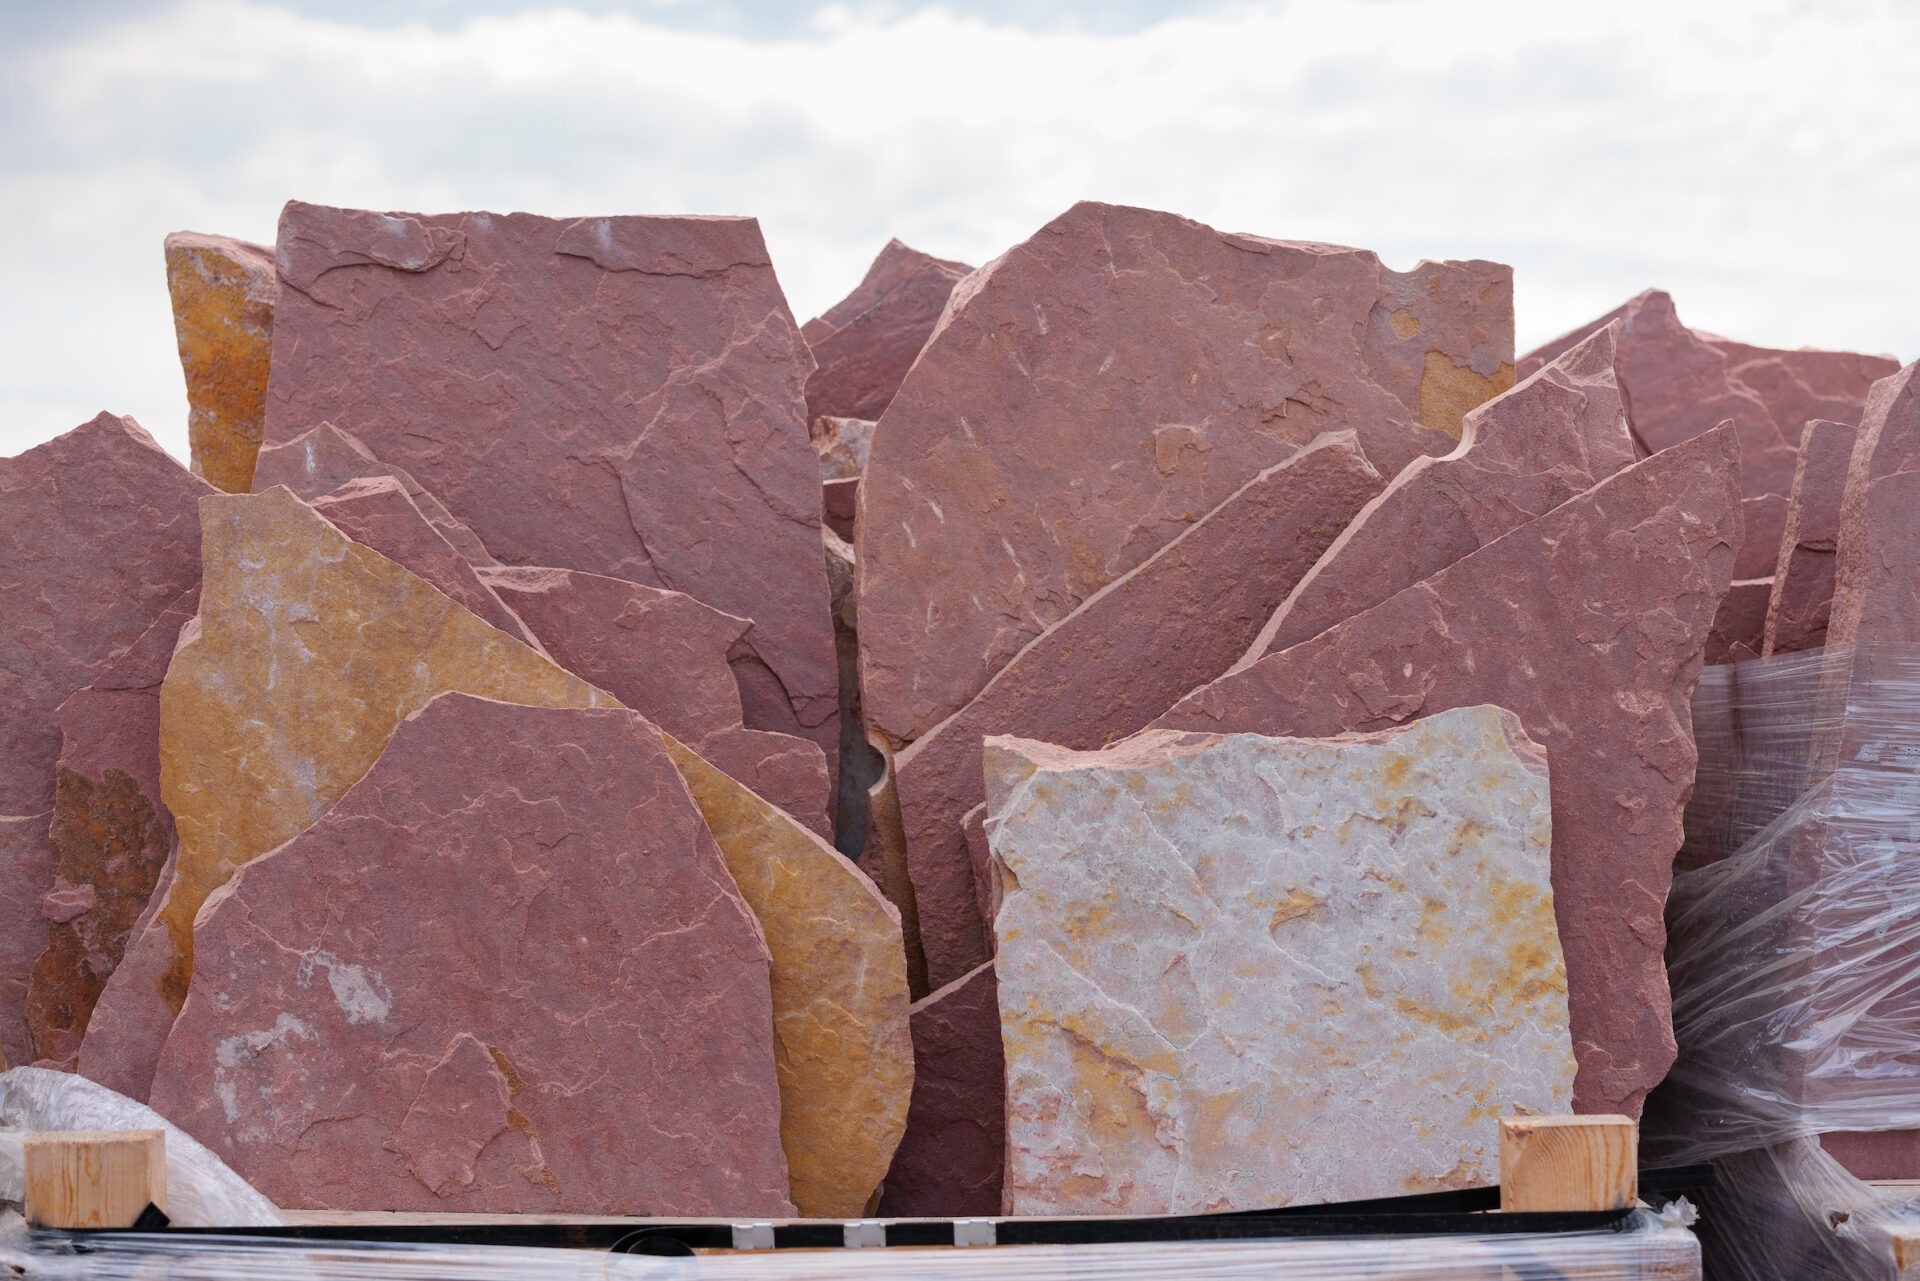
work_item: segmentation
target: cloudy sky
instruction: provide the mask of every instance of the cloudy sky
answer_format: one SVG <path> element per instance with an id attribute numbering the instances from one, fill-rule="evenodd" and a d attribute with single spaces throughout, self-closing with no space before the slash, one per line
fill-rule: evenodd
<path id="1" fill-rule="evenodd" d="M 106 409 L 132 414 L 183 456 L 185 406 L 160 253 L 166 231 L 191 228 L 269 242 L 284 199 L 405 210 L 520 209 L 553 215 L 692 212 L 758 215 L 795 313 L 804 320 L 844 294 L 890 235 L 944 257 L 986 261 L 1082 196 L 1170 209 L 1227 229 L 1367 246 L 1401 269 L 1424 257 L 1485 257 L 1513 263 L 1523 350 L 1652 285 L 1670 289 L 1689 324 L 1756 341 L 1920 355 L 1920 10 L 1905 0 L 1625 0 L 1582 6 L 1523 0 L 1221 0 L 997 0 L 976 4 L 697 3 L 693 0 L 0 0 L 0 455 L 30 446 Z"/>

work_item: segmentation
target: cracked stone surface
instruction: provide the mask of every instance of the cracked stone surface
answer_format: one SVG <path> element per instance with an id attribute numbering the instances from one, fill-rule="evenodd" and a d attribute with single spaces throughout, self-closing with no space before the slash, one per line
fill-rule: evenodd
<path id="1" fill-rule="evenodd" d="M 1512 385 L 1511 270 L 1489 262 L 1425 263 L 1401 275 L 1364 251 L 1225 233 L 1167 213 L 1081 202 L 963 282 L 884 416 L 861 485 L 857 534 L 862 622 L 862 688 L 871 727 L 899 747 L 964 706 L 1025 644 L 1147 558 L 1261 471 L 1290 457 L 1324 430 L 1353 429 L 1372 464 L 1389 476 L 1420 455 L 1454 448 L 1465 412 Z"/>
<path id="2" fill-rule="evenodd" d="M 1327 434 L 1287 461 L 1259 473 L 1149 559 L 1096 594 L 1012 658 L 971 702 L 895 757 L 894 765 L 928 981 L 938 987 L 956 980 L 992 955 L 963 829 L 965 814 L 985 799 L 981 770 L 982 739 L 988 734 L 1017 734 L 1075 748 L 1095 749 L 1142 728 L 1196 687 L 1222 674 L 1240 657 L 1272 612 L 1383 483 L 1350 432 Z"/>
<path id="3" fill-rule="evenodd" d="M 1857 426 L 1828 420 L 1813 420 L 1806 423 L 1766 617 L 1763 656 L 1818 648 L 1824 645 L 1834 589 L 1836 547 L 1848 472 L 1857 436 Z"/>
<path id="4" fill-rule="evenodd" d="M 1834 591 L 1826 640 L 1827 646 L 1920 642 L 1920 535 L 1913 516 L 1920 508 L 1920 361 L 1874 384 L 1861 421 L 1844 491 L 1837 542 Z"/>
<path id="5" fill-rule="evenodd" d="M 330 421 L 432 492 L 504 563 L 571 568 L 683 592 L 756 624 L 739 664 L 748 726 L 812 738 L 831 759 L 837 742 L 837 683 L 825 572 L 819 555 L 820 472 L 806 428 L 803 388 L 813 364 L 778 285 L 756 221 L 736 218 L 544 218 L 520 214 L 388 215 L 290 202 L 282 212 L 277 250 L 281 283 L 265 438 L 279 444 Z"/>
<path id="6" fill-rule="evenodd" d="M 1509 711 L 1482 705 L 1449 710 L 1399 728 L 1337 741 L 1154 732 L 1096 754 L 999 736 L 987 743 L 989 835 L 1003 884 L 996 960 L 1008 1106 L 1006 1208 L 1013 1214 L 1181 1214 L 1388 1196 L 1498 1182 L 1498 1116 L 1568 1110 L 1575 1068 L 1549 864 L 1552 835 L 1547 758 Z"/>
<path id="7" fill-rule="evenodd" d="M 806 336 L 818 367 L 806 384 L 808 422 L 817 422 L 821 417 L 878 420 L 935 327 L 956 284 L 973 269 L 962 263 L 934 258 L 894 239 L 882 250 L 855 291 L 812 323 Z"/>
<path id="8" fill-rule="evenodd" d="M 149 1079 L 161 1046 L 144 1038 L 180 1011 L 193 970 L 193 921 L 204 900 L 241 866 L 313 825 L 374 762 L 401 721 L 441 692 L 456 691 L 532 705 L 607 706 L 615 700 L 465 610 L 422 579 L 348 537 L 282 487 L 257 495 L 212 495 L 201 501 L 205 572 L 198 618 L 185 629 L 160 693 L 163 798 L 179 833 L 176 870 L 164 900 L 108 982 L 95 1011 L 135 1035 L 111 1048 L 129 1079 Z"/>
<path id="9" fill-rule="evenodd" d="M 1455 707 L 1488 703 L 1510 708 L 1552 762 L 1553 884 L 1568 972 L 1571 1024 L 1580 1068 L 1574 1095 L 1576 1111 L 1637 1114 L 1647 1090 L 1662 1080 L 1676 1053 L 1665 967 L 1663 909 L 1697 761 L 1689 707 L 1711 621 L 1727 588 L 1740 535 L 1738 436 L 1727 424 L 1634 465 L 1373 608 L 1299 645 L 1237 670 L 1188 696 L 1154 726 L 1196 732 L 1312 736 L 1379 730 Z"/>
<path id="10" fill-rule="evenodd" d="M 284 443 L 263 445 L 255 462 L 253 489 L 260 493 L 279 484 L 309 502 L 358 480 L 387 476 L 399 482 L 422 515 L 472 566 L 498 564 L 470 528 L 456 518 L 406 471 L 378 460 L 357 437 L 325 423 Z"/>
<path id="11" fill-rule="evenodd" d="M 915 1003 L 911 1018 L 915 1073 L 905 1132 L 887 1175 L 880 1211 L 885 1217 L 940 1217 L 995 1216 L 1001 1213 L 1006 1141 L 1005 1062 L 1001 1047 L 999 1006 L 993 965 L 989 962 Z"/>
<path id="12" fill-rule="evenodd" d="M 739 685 L 726 655 L 753 628 L 751 621 L 718 611 L 687 595 L 594 574 L 550 568 L 501 566 L 480 570 L 480 578 L 538 635 L 555 662 L 636 710 L 817 833 L 832 838 L 828 808 L 828 763 L 820 748 L 810 739 L 744 727 Z"/>
<path id="13" fill-rule="evenodd" d="M 666 743 L 742 894 L 758 918 L 770 957 L 775 1062 L 780 1086 L 779 1127 L 790 1173 L 792 1201 L 803 1216 L 835 1218 L 861 1217 L 884 1176 L 904 1129 L 915 1066 L 908 1024 L 910 1000 L 899 913 L 862 872 L 825 842 L 670 736 Z"/>
<path id="14" fill-rule="evenodd" d="M 188 434 L 193 471 L 224 492 L 248 492 L 263 431 L 274 313 L 279 293 L 272 249 L 221 236 L 181 232 L 166 236 L 164 248 L 178 349 L 185 378 L 189 405 Z"/>
<path id="15" fill-rule="evenodd" d="M 68 697 L 98 677 L 200 578 L 201 542 L 196 502 L 212 488 L 169 457 L 135 421 L 104 413 L 58 438 L 0 462 L 0 665 L 0 822 L 5 828 L 6 893 L 12 908 L 0 915 L 0 1053 L 16 1065 L 32 1061 L 24 1009 L 32 970 L 49 941 L 41 900 L 53 890 L 57 857 L 49 837 L 62 743 L 57 710 Z"/>
<path id="16" fill-rule="evenodd" d="M 150 1101 L 285 1208 L 674 1215 L 788 1214 L 767 949 L 656 728 L 626 709 L 538 709 L 450 693 L 434 699 L 401 722 L 378 760 L 313 827 L 238 871 L 200 916 L 195 984 L 158 1065 Z"/>
<path id="17" fill-rule="evenodd" d="M 55 714 L 63 738 L 49 835 L 57 858 L 54 885 L 36 913 L 46 924 L 45 948 L 33 966 L 25 1004 L 33 1059 L 73 1071 L 97 999 L 163 881 L 170 877 L 176 842 L 173 821 L 161 797 L 159 749 L 159 691 L 181 631 L 197 610 L 198 587 L 184 594 L 87 686 L 65 699 Z"/>
<path id="18" fill-rule="evenodd" d="M 1460 446 L 1443 458 L 1416 458 L 1359 514 L 1287 597 L 1249 650 L 1247 662 L 1303 641 L 1380 602 L 1582 492 L 1636 460 L 1613 369 L 1617 325 L 1608 325 L 1516 386 L 1466 415 Z"/>
<path id="19" fill-rule="evenodd" d="M 876 422 L 869 419 L 823 416 L 810 419 L 810 434 L 815 448 L 820 457 L 823 482 L 837 480 L 856 480 L 864 471 Z"/>

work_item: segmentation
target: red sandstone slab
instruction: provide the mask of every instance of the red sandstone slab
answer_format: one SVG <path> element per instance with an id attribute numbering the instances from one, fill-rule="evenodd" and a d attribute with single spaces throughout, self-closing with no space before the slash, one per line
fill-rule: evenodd
<path id="1" fill-rule="evenodd" d="M 1763 655 L 1816 649 L 1824 645 L 1834 586 L 1836 542 L 1847 477 L 1858 429 L 1847 423 L 1816 419 L 1808 422 L 1804 432 L 1765 624 Z"/>
<path id="2" fill-rule="evenodd" d="M 1324 436 L 1283 464 L 1264 470 L 1152 557 L 1107 587 L 1014 656 L 966 707 L 936 726 L 893 759 L 929 983 L 937 987 L 959 978 L 992 955 L 962 824 L 967 811 L 986 800 L 982 763 L 984 736 L 1008 733 L 1076 749 L 1094 750 L 1142 728 L 1193 689 L 1229 669 L 1277 606 L 1383 483 L 1350 432 Z"/>
<path id="3" fill-rule="evenodd" d="M 1570 349 L 1511 390 L 1468 413 L 1460 446 L 1444 458 L 1417 458 L 1356 516 L 1328 551 L 1293 590 L 1248 651 L 1247 662 L 1308 639 L 1433 574 L 1524 523 L 1543 514 L 1633 462 L 1635 455 L 1613 370 L 1617 325 L 1609 325 Z"/>
<path id="4" fill-rule="evenodd" d="M 825 523 L 840 537 L 850 542 L 854 542 L 860 480 L 856 477 L 824 481 L 822 486 Z"/>
<path id="5" fill-rule="evenodd" d="M 1732 581 L 1714 616 L 1704 648 L 1704 662 L 1710 666 L 1751 660 L 1760 657 L 1769 602 L 1775 581 L 1771 577 Z"/>
<path id="6" fill-rule="evenodd" d="M 989 962 L 920 1000 L 912 1006 L 911 1027 L 915 1058 L 915 1078 L 905 1131 L 884 1184 L 880 1210 L 887 1217 L 960 1217 L 1000 1215 L 1006 1134 L 1004 1063 L 994 968 Z"/>
<path id="7" fill-rule="evenodd" d="M 1920 511 L 1920 365 L 1920 361 L 1874 384 L 1863 414 L 1844 491 L 1837 542 L 1834 591 L 1826 642 L 1828 646 L 1920 642 L 1920 529 L 1914 514 Z"/>
<path id="8" fill-rule="evenodd" d="M 1453 449 L 1465 412 L 1511 385 L 1511 271 L 1492 262 L 1425 263 L 1401 275 L 1364 251 L 1227 234 L 1170 214 L 1083 202 L 966 279 L 881 421 L 861 485 L 857 535 L 862 619 L 862 687 L 871 729 L 904 746 L 965 705 L 1023 646 L 1154 553 L 1264 469 L 1285 460 L 1325 431 L 1351 429 L 1384 476 L 1420 455 Z"/>
<path id="9" fill-rule="evenodd" d="M 805 384 L 808 422 L 824 417 L 878 420 L 934 329 L 956 284 L 973 269 L 964 264 L 934 258 L 894 240 L 887 244 L 855 291 L 821 318 L 834 326 L 832 332 L 809 338 L 817 368 Z"/>
<path id="10" fill-rule="evenodd" d="M 712 608 L 687 595 L 602 576 L 561 569 L 503 566 L 480 570 L 480 577 L 537 635 L 554 661 L 646 716 L 720 769 L 831 842 L 827 761 L 818 746 L 808 739 L 743 726 L 740 690 L 726 657 L 755 624 Z"/>
<path id="11" fill-rule="evenodd" d="M 1634 1113 L 1674 1059 L 1662 913 L 1696 762 L 1689 705 L 1710 623 L 1727 586 L 1739 536 L 1738 437 L 1726 425 L 1645 460 L 1361 615 L 1202 688 L 1155 722 L 1155 728 L 1308 737 L 1381 729 L 1452 708 L 1491 702 L 1511 710 L 1548 753 L 1552 779 L 1554 899 L 1567 968 L 1570 1015 L 1578 1064 L 1576 1111 Z"/>
<path id="12" fill-rule="evenodd" d="M 813 363 L 788 310 L 755 220 L 728 218 L 544 218 L 520 214 L 391 215 L 290 203 L 282 213 L 277 252 L 283 291 L 276 319 L 265 440 L 283 443 L 327 421 L 355 435 L 381 460 L 407 470 L 506 563 L 566 567 L 683 592 L 756 623 L 745 654 L 738 656 L 748 726 L 810 737 L 830 754 L 837 740 L 837 682 L 825 576 L 819 552 L 820 470 L 806 431 L 803 387 Z"/>
<path id="13" fill-rule="evenodd" d="M 194 983 L 155 1072 L 151 1103 L 284 1208 L 699 1215 L 790 1215 L 775 1074 L 769 960 L 759 929 L 654 727 L 627 709 L 537 709 L 455 694 L 440 696 L 402 723 L 378 761 L 314 827 L 242 868 L 197 916 Z"/>

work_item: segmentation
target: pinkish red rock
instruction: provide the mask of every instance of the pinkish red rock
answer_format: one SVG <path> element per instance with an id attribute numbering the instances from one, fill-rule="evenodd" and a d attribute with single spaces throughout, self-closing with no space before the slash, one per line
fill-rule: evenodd
<path id="1" fill-rule="evenodd" d="M 837 535 L 851 543 L 855 540 L 858 497 L 860 480 L 853 478 L 824 481 L 822 489 L 825 524 Z"/>
<path id="2" fill-rule="evenodd" d="M 544 654 L 540 641 L 479 577 L 474 567 L 439 533 L 410 498 L 398 477 L 372 476 L 351 481 L 311 501 L 311 505 L 351 539 L 380 553 L 429 583 L 486 622 Z"/>
<path id="3" fill-rule="evenodd" d="M 1861 420 L 1843 498 L 1837 542 L 1834 591 L 1826 641 L 1827 646 L 1920 642 L 1920 542 L 1914 516 L 1920 509 L 1920 361 L 1874 384 Z"/>
<path id="4" fill-rule="evenodd" d="M 283 292 L 276 318 L 265 440 L 281 444 L 326 421 L 357 436 L 380 460 L 407 470 L 506 563 L 570 568 L 678 591 L 756 623 L 745 654 L 736 655 L 748 726 L 812 738 L 830 757 L 837 743 L 837 680 L 820 543 L 819 466 L 806 431 L 803 389 L 811 364 L 753 219 L 620 217 L 555 220 L 520 214 L 388 215 L 290 202 L 282 213 L 277 252 Z"/>
<path id="5" fill-rule="evenodd" d="M 1015 655 L 965 708 L 938 724 L 893 759 L 929 983 L 936 988 L 957 979 L 992 955 L 962 823 L 967 811 L 986 800 L 982 761 L 984 736 L 1010 733 L 1070 748 L 1094 750 L 1144 727 L 1191 690 L 1225 672 L 1243 653 L 1275 608 L 1384 482 L 1349 432 L 1326 435 L 1286 462 L 1264 470 L 1152 557 L 1098 593 Z"/>
<path id="6" fill-rule="evenodd" d="M 0 667 L 0 817 L 7 825 L 8 896 L 30 906 L 26 917 L 13 912 L 0 930 L 0 1052 L 13 1064 L 30 1061 L 24 1006 L 31 968 L 47 945 L 47 922 L 39 914 L 41 899 L 53 890 L 54 853 L 47 835 L 55 800 L 61 733 L 55 709 L 101 674 L 119 653 L 139 639 L 175 599 L 198 583 L 200 572 L 198 498 L 215 490 L 168 456 L 134 420 L 105 414 L 47 443 L 0 462 Z"/>
<path id="7" fill-rule="evenodd" d="M 1566 961 L 1570 1014 L 1578 1067 L 1576 1111 L 1637 1113 L 1647 1091 L 1661 1080 L 1675 1055 L 1665 968 L 1663 910 L 1697 759 L 1689 708 L 1711 619 L 1725 591 L 1739 534 L 1738 436 L 1725 425 L 1639 463 L 1361 615 L 1202 687 L 1157 721 L 1154 728 L 1309 737 L 1382 729 L 1455 707 L 1495 703 L 1518 715 L 1529 736 L 1546 748 L 1551 766 L 1554 901 Z"/>
<path id="8" fill-rule="evenodd" d="M 97 998 L 124 954 L 130 936 L 171 865 L 178 844 L 172 819 L 160 795 L 159 691 L 181 630 L 197 611 L 198 588 L 186 592 L 85 688 L 68 697 L 55 713 L 63 739 L 49 836 L 57 858 L 54 886 L 36 913 L 47 923 L 43 950 L 33 965 L 26 998 L 27 1031 L 34 1059 L 72 1071 Z"/>
<path id="9" fill-rule="evenodd" d="M 1633 462 L 1635 456 L 1613 371 L 1617 325 L 1609 325 L 1576 345 L 1511 390 L 1467 414 L 1461 445 L 1443 458 L 1422 457 L 1413 461 L 1356 517 L 1279 608 L 1250 649 L 1247 662 L 1308 639 L 1433 574 L 1515 528 L 1543 514 Z"/>
<path id="10" fill-rule="evenodd" d="M 1000 1215 L 1006 1140 L 1005 1070 L 994 968 L 989 962 L 915 1003 L 910 1014 L 916 1074 L 904 1133 L 883 1186 L 880 1212 L 887 1217 L 960 1217 Z"/>
<path id="11" fill-rule="evenodd" d="M 1805 424 L 1819 418 L 1857 425 L 1873 382 L 1897 372 L 1900 364 L 1891 357 L 1812 349 L 1769 349 L 1709 335 L 1701 335 L 1728 359 L 1731 378 L 1751 388 L 1768 406 L 1784 436 L 1798 444 Z"/>
<path id="12" fill-rule="evenodd" d="M 357 437 L 325 423 L 285 443 L 265 445 L 258 454 L 253 477 L 253 492 L 262 492 L 279 484 L 309 502 L 357 480 L 387 476 L 398 481 L 421 514 L 460 555 L 474 566 L 498 564 L 470 528 L 453 516 L 406 471 L 378 460 Z"/>
<path id="13" fill-rule="evenodd" d="M 1704 662 L 1709 665 L 1748 661 L 1760 657 L 1769 600 L 1772 594 L 1773 579 L 1769 578 L 1736 580 L 1731 583 L 1714 616 L 1704 648 Z"/>
<path id="14" fill-rule="evenodd" d="M 1857 437 L 1856 425 L 1817 419 L 1808 422 L 1803 437 L 1765 624 L 1763 655 L 1820 648 L 1825 640 L 1834 587 L 1836 542 L 1848 471 Z"/>
<path id="15" fill-rule="evenodd" d="M 833 326 L 832 331 L 807 337 L 818 367 L 806 383 L 808 422 L 824 417 L 878 420 L 934 329 L 956 284 L 973 269 L 964 264 L 933 258 L 894 239 L 882 251 L 854 292 L 819 319 Z"/>
<path id="16" fill-rule="evenodd" d="M 177 867 L 177 849 L 162 868 L 147 906 L 130 929 L 119 964 L 103 984 L 81 1043 L 74 1071 L 129 1098 L 145 1102 L 151 1090 L 155 1066 L 175 1020 L 175 1011 L 166 998 L 176 951 L 168 927 L 155 921 L 166 898 Z"/>
<path id="17" fill-rule="evenodd" d="M 626 709 L 537 709 L 454 694 L 438 697 L 402 724 L 374 767 L 315 826 L 240 870 L 197 917 L 194 982 L 153 1079 L 152 1103 L 283 1208 L 698 1215 L 790 1215 L 775 1069 L 768 955 L 757 926 L 654 727 Z"/>
<path id="18" fill-rule="evenodd" d="M 551 659 L 644 715 L 716 766 L 830 841 L 828 763 L 818 746 L 808 739 L 743 727 L 740 689 L 726 655 L 755 624 L 706 606 L 688 595 L 598 575 L 561 569 L 501 566 L 480 570 L 480 578 L 537 634 Z"/>
<path id="19" fill-rule="evenodd" d="M 1261 471 L 1288 458 L 1324 431 L 1351 427 L 1384 476 L 1423 454 L 1453 449 L 1466 411 L 1512 385 L 1510 269 L 1491 263 L 1427 263 L 1400 275 L 1363 251 L 1226 234 L 1167 213 L 1082 202 L 964 281 L 877 430 L 861 492 L 858 537 L 862 631 L 862 687 L 871 727 L 896 746 L 911 742 L 966 704 L 1021 647 L 1152 554 Z"/>

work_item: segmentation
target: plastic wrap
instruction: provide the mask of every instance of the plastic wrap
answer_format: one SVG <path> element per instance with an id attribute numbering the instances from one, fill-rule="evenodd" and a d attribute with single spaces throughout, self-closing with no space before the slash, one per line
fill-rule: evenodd
<path id="1" fill-rule="evenodd" d="M 1679 1060 L 1646 1109 L 1642 1151 L 1660 1163 L 1704 1160 L 1826 1133 L 1920 1129 L 1920 645 L 1798 654 L 1711 670 L 1695 703 L 1702 762 L 1684 850 L 1669 902 L 1668 959 Z"/>
<path id="2" fill-rule="evenodd" d="M 860 1281 L 930 1281 L 989 1277 L 997 1281 L 1163 1281 L 1167 1278 L 1327 1281 L 1511 1281 L 1517 1278 L 1555 1278 L 1561 1281 L 1686 1281 L 1699 1276 L 1699 1246 L 1690 1231 L 1642 1212 L 1625 1231 L 1568 1234 L 1346 1238 L 960 1249 L 861 1249 L 716 1253 L 687 1258 L 475 1246 L 380 1246 L 123 1235 L 87 1242 L 84 1253 L 69 1253 L 63 1240 L 38 1233 L 26 1251 L 0 1252 L 0 1260 L 36 1277 L 96 1281 L 164 1277 L 177 1281 L 498 1281 L 604 1277 L 612 1281 Z"/>
<path id="3" fill-rule="evenodd" d="M 158 1112 L 85 1078 L 49 1069 L 22 1067 L 0 1073 L 0 1200 L 20 1202 L 24 1185 L 22 1151 L 25 1139 L 38 1131 L 164 1129 L 166 1136 L 168 1215 L 182 1226 L 270 1226 L 285 1222 L 277 1209 L 208 1149 L 165 1120 Z"/>

